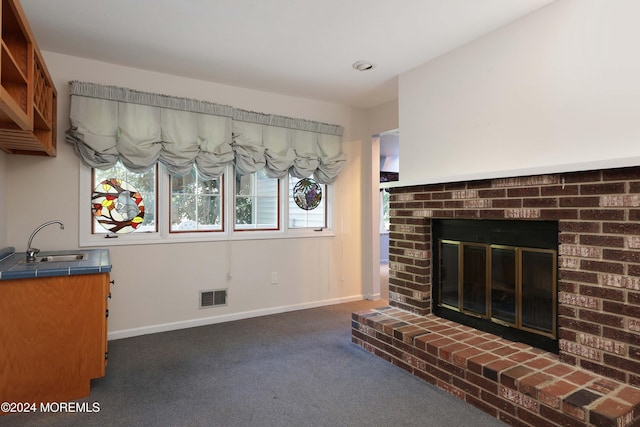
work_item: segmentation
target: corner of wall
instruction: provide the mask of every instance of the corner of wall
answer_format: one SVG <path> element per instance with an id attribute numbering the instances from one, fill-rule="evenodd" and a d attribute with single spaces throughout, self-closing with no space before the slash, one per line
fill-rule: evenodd
<path id="1" fill-rule="evenodd" d="M 398 99 L 395 99 L 367 110 L 367 115 L 368 129 L 371 135 L 373 135 L 399 128 L 399 103 Z"/>

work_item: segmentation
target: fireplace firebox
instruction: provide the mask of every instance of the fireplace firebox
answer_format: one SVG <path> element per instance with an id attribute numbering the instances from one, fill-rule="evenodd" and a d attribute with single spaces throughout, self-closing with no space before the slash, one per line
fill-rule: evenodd
<path id="1" fill-rule="evenodd" d="M 433 221 L 432 225 L 434 280 L 433 312 L 437 315 L 482 330 L 549 351 L 558 353 L 557 334 L 557 267 L 558 221 L 519 221 L 443 219 Z"/>

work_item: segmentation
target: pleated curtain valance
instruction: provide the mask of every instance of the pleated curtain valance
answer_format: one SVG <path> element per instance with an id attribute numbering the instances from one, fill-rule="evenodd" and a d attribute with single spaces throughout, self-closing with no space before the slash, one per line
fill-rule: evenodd
<path id="1" fill-rule="evenodd" d="M 288 174 L 300 178 L 312 176 L 320 183 L 327 184 L 334 182 L 347 159 L 341 148 L 342 126 L 237 109 L 229 106 L 203 101 L 142 92 L 119 87 L 72 81 L 70 90 L 71 100 L 70 118 L 71 126 L 66 133 L 66 140 L 74 145 L 75 150 L 88 166 L 107 170 L 119 160 L 130 170 L 140 172 L 147 170 L 160 161 L 171 175 L 182 175 L 189 173 L 194 163 L 201 177 L 208 179 L 218 178 L 228 165 L 234 163 L 239 174 L 248 174 L 264 169 L 268 177 L 281 179 Z"/>

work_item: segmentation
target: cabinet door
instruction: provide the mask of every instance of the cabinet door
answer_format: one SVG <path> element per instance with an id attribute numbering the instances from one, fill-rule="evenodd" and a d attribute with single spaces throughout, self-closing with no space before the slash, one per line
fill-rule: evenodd
<path id="1" fill-rule="evenodd" d="M 106 294 L 108 287 L 109 275 L 104 273 L 93 275 L 80 275 L 44 278 L 0 281 L 0 340 L 2 347 L 0 354 L 0 401 L 60 401 L 89 396 L 90 379 L 104 376 L 105 368 L 104 356 L 106 351 Z"/>

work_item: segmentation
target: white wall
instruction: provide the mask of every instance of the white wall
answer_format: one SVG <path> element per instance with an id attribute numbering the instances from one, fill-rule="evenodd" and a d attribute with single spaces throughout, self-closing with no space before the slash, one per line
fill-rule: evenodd
<path id="1" fill-rule="evenodd" d="M 527 17 L 400 76 L 399 81 L 399 105 L 402 142 L 400 153 L 400 184 L 443 182 L 465 179 L 589 169 L 595 167 L 613 167 L 637 164 L 640 157 L 640 101 L 640 57 L 638 53 L 640 2 L 633 0 L 559 0 Z"/>
<path id="2" fill-rule="evenodd" d="M 30 232 L 38 225 L 53 218 L 62 219 L 66 226 L 64 232 L 55 227 L 44 228 L 38 235 L 35 244 L 43 250 L 78 248 L 78 193 L 80 162 L 71 145 L 64 141 L 64 132 L 69 126 L 69 107 L 68 82 L 73 79 L 104 84 L 111 84 L 143 91 L 201 99 L 245 109 L 337 124 L 345 126 L 344 149 L 349 159 L 335 186 L 336 202 L 336 236 L 323 238 L 119 246 L 110 248 L 114 283 L 110 305 L 109 329 L 111 339 L 120 337 L 362 298 L 362 205 L 360 191 L 362 175 L 359 136 L 353 136 L 351 128 L 364 129 L 363 119 L 348 107 L 306 99 L 294 98 L 167 75 L 52 53 L 43 52 L 58 91 L 58 158 L 6 156 L 6 173 L 0 156 L 0 179 L 7 182 L 5 189 L 0 183 L 0 199 L 6 207 L 7 244 L 23 252 Z M 197 309 L 199 289 L 228 288 L 228 306 L 204 310 Z M 271 285 L 271 274 L 279 272 L 279 284 Z M 226 279 L 230 268 L 233 278 Z"/>

